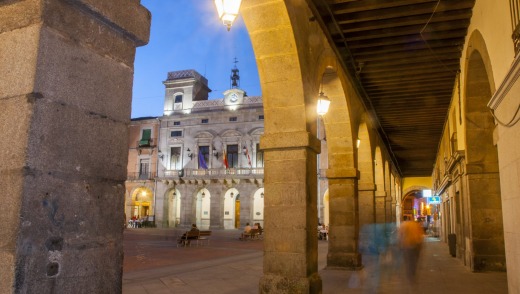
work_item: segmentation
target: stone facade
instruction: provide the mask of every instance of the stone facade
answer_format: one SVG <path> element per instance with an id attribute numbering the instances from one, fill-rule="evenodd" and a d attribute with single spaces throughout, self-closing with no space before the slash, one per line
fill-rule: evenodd
<path id="1" fill-rule="evenodd" d="M 262 97 L 246 97 L 244 91 L 236 88 L 225 91 L 223 99 L 208 100 L 208 91 L 207 80 L 194 70 L 182 70 L 168 73 L 167 80 L 163 82 L 166 88 L 165 92 L 164 115 L 157 118 L 133 120 L 134 134 L 143 134 L 144 129 L 149 128 L 157 134 L 156 141 L 148 147 L 135 147 L 139 139 L 130 140 L 129 169 L 135 171 L 135 176 L 127 181 L 126 214 L 128 219 L 135 215 L 142 216 L 146 214 L 153 217 L 156 227 L 189 227 L 193 222 L 203 229 L 234 229 L 242 227 L 247 223 L 264 223 L 263 180 L 263 153 L 259 147 L 260 137 L 263 133 L 264 123 Z M 151 192 L 149 198 L 136 202 L 136 197 L 143 192 Z M 143 162 L 151 162 L 149 174 L 143 174 Z"/>

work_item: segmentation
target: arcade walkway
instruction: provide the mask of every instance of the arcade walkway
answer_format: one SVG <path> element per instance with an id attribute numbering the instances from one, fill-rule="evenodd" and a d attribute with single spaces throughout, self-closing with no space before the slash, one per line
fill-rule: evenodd
<path id="1" fill-rule="evenodd" d="M 123 294 L 166 293 L 258 293 L 258 281 L 262 274 L 262 264 L 263 248 L 262 241 L 238 241 L 239 231 L 214 231 L 209 246 L 184 248 L 176 246 L 174 236 L 181 231 L 162 229 L 128 229 L 125 231 L 124 246 L 125 256 L 123 282 Z M 456 259 L 451 257 L 445 244 L 435 239 L 427 239 L 422 254 L 416 284 L 412 287 L 402 280 L 398 270 L 393 270 L 388 266 L 380 268 L 380 288 L 376 291 L 371 287 L 372 283 L 354 288 L 359 281 L 351 277 L 352 272 L 337 270 L 325 270 L 327 247 L 327 241 L 319 241 L 319 273 L 323 281 L 323 293 L 331 294 L 342 293 L 413 293 L 430 294 L 467 293 L 478 294 L 507 293 L 506 273 L 471 273 Z"/>

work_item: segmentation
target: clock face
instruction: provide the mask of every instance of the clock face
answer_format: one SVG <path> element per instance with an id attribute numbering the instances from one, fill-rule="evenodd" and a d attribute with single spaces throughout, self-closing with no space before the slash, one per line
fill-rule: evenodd
<path id="1" fill-rule="evenodd" d="M 230 96 L 230 102 L 237 102 L 238 100 L 238 94 L 236 93 L 232 93 Z"/>

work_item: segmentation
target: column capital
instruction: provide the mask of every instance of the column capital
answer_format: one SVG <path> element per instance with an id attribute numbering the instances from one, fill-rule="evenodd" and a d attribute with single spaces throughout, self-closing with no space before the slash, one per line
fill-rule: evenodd
<path id="1" fill-rule="evenodd" d="M 358 181 L 358 191 L 375 191 L 376 189 L 376 185 L 373 183 L 359 183 Z"/>
<path id="2" fill-rule="evenodd" d="M 301 148 L 306 147 L 312 150 L 318 154 L 321 149 L 321 142 L 314 136 L 310 133 L 305 131 L 300 131 L 298 132 L 287 132 L 264 134 L 260 139 L 260 146 L 262 150 L 284 149 L 297 148 Z"/>
<path id="3" fill-rule="evenodd" d="M 360 174 L 358 170 L 354 168 L 339 168 L 335 169 L 327 169 L 326 172 L 326 177 L 329 179 L 348 179 L 346 178 L 355 179 L 359 179 Z"/>
<path id="4" fill-rule="evenodd" d="M 99 24 L 103 24 L 107 27 L 133 41 L 137 47 L 148 43 L 149 38 L 151 15 L 149 11 L 137 1 L 119 0 L 85 0 L 67 1 L 67 5 L 76 9 L 88 17 L 84 19 L 75 17 L 69 18 L 64 18 L 63 15 L 71 12 L 67 10 L 67 6 L 61 4 L 65 1 L 58 0 L 50 1 L 31 1 L 11 0 L 8 7 L 4 7 L 0 13 L 0 31 L 8 31 L 39 23 L 45 18 L 45 24 L 51 27 L 56 27 L 63 28 L 69 26 L 86 27 L 89 19 L 97 19 Z M 42 9 L 45 5 L 49 9 Z M 74 32 L 78 32 L 70 30 L 72 35 Z"/>

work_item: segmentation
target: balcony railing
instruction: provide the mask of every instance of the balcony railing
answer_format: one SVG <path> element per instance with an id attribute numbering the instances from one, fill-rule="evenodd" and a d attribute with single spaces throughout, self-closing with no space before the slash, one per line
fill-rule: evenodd
<path id="1" fill-rule="evenodd" d="M 151 138 L 149 139 L 142 139 L 137 141 L 136 143 L 136 147 L 139 148 L 145 148 L 154 147 L 154 145 L 156 140 L 155 138 Z"/>
<path id="2" fill-rule="evenodd" d="M 221 169 L 223 168 L 215 169 L 194 169 L 172 170 L 167 170 L 163 173 L 165 177 L 180 177 L 201 178 L 205 178 L 209 177 L 214 178 L 224 178 L 228 176 L 248 177 L 253 176 L 263 176 L 264 168 L 237 168 Z"/>
<path id="3" fill-rule="evenodd" d="M 155 172 L 151 172 L 143 173 L 134 172 L 132 173 L 128 173 L 127 178 L 127 180 L 150 180 L 155 178 L 156 177 L 156 173 Z"/>

